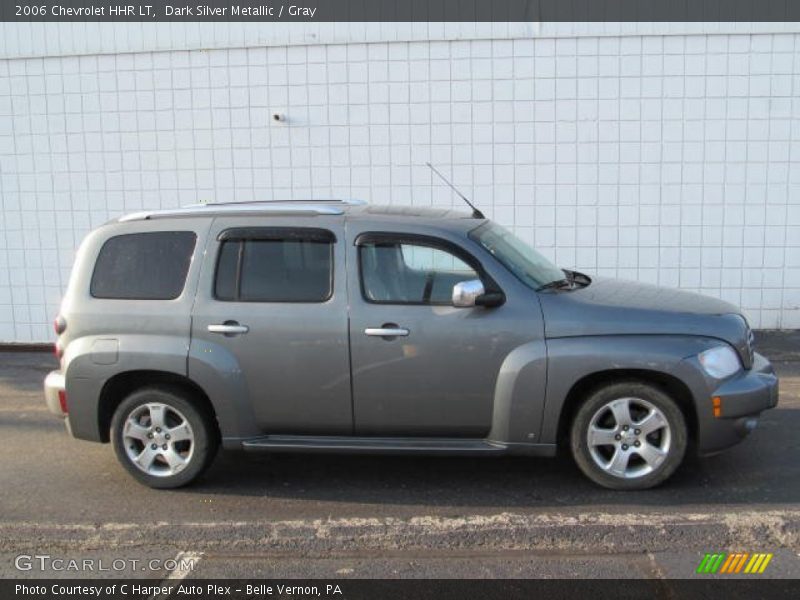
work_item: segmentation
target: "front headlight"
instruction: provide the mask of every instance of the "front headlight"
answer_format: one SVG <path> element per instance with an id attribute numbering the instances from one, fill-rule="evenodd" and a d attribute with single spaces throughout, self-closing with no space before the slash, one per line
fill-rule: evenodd
<path id="1" fill-rule="evenodd" d="M 698 357 L 700 363 L 707 374 L 717 379 L 722 379 L 734 374 L 739 371 L 742 367 L 740 359 L 736 351 L 731 347 L 726 345 L 712 348 L 699 354 Z"/>

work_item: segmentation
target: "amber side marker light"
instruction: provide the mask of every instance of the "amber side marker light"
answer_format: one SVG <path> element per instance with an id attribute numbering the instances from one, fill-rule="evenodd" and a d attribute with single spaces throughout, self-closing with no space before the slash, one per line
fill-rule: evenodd
<path id="1" fill-rule="evenodd" d="M 722 408 L 721 404 L 722 400 L 720 396 L 712 397 L 713 416 L 716 418 L 720 418 L 722 415 Z"/>

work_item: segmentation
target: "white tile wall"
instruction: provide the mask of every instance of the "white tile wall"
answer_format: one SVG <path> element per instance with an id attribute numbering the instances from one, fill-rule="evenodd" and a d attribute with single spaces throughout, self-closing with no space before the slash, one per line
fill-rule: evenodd
<path id="1" fill-rule="evenodd" d="M 755 326 L 800 328 L 800 36 L 795 33 L 726 35 L 635 35 L 310 45 L 92 55 L 0 60 L 0 341 L 47 341 L 77 243 L 90 229 L 123 212 L 198 202 L 273 198 L 358 197 L 377 203 L 457 206 L 459 202 L 423 165 L 430 159 L 483 209 L 561 264 L 593 273 L 677 286 L 724 298 L 742 306 Z M 271 121 L 272 112 L 286 113 L 286 123 Z"/>
<path id="2" fill-rule="evenodd" d="M 261 46 L 282 46 L 354 43 L 403 42 L 441 40 L 512 39 L 516 38 L 645 35 L 759 34 L 796 32 L 799 24 L 782 22 L 584 22 L 580 23 L 558 22 L 415 22 L 338 22 L 334 23 L 316 22 L 255 23 L 251 22 L 151 22 L 114 23 L 89 22 L 0 22 L 0 58 L 18 58 L 155 51 L 238 48 Z"/>
<path id="3" fill-rule="evenodd" d="M 136 22 L 129 23 L 74 22 L 0 22 L 0 58 L 18 58 L 153 51 L 240 48 L 246 47 L 414 41 L 470 39 L 508 39 L 518 37 L 530 37 L 540 31 L 541 24 L 533 22 L 335 22 L 294 22 L 272 23 L 246 22 Z M 586 24 L 582 27 L 559 23 L 551 25 L 550 30 L 579 35 L 594 32 L 602 33 L 608 29 L 618 36 L 620 24 Z M 747 31 L 780 31 L 786 28 L 785 23 L 751 24 Z M 649 28 L 663 31 L 684 30 L 693 24 L 650 24 Z M 733 32 L 734 23 L 726 26 Z M 713 25 L 711 31 L 716 30 L 720 25 Z"/>

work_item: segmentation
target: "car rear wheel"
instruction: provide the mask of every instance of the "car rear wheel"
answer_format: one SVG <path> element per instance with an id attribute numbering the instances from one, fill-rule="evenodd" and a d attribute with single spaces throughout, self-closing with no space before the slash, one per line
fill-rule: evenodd
<path id="1" fill-rule="evenodd" d="M 593 481 L 607 488 L 622 490 L 647 489 L 660 484 L 671 476 L 683 460 L 687 444 L 687 428 L 683 414 L 674 400 L 658 387 L 638 382 L 621 382 L 596 389 L 579 408 L 572 424 L 570 439 L 573 456 L 580 469 Z"/>
<path id="2" fill-rule="evenodd" d="M 135 391 L 123 401 L 114 414 L 111 426 L 111 438 L 118 459 L 130 474 L 140 482 L 154 488 L 176 488 L 188 484 L 199 476 L 211 463 L 217 451 L 218 443 L 213 418 L 197 407 L 183 391 L 177 388 L 158 386 Z"/>

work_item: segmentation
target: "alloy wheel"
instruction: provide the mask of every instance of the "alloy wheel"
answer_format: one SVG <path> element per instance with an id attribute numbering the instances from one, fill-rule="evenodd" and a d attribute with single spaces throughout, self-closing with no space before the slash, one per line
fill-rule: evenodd
<path id="1" fill-rule="evenodd" d="M 652 403 L 640 398 L 624 397 L 608 401 L 596 411 L 590 420 L 586 436 L 590 456 L 603 471 L 617 478 L 633 479 L 645 476 L 657 470 L 665 461 L 670 451 L 672 439 L 672 435 L 669 423 L 663 412 Z"/>
<path id="2" fill-rule="evenodd" d="M 122 433 L 123 443 L 126 453 L 132 464 L 147 474 L 160 477 L 172 476 L 183 470 L 191 461 L 195 445 L 194 433 L 189 422 L 183 414 L 175 408 L 163 403 L 148 403 L 135 408 L 126 419 Z"/>

